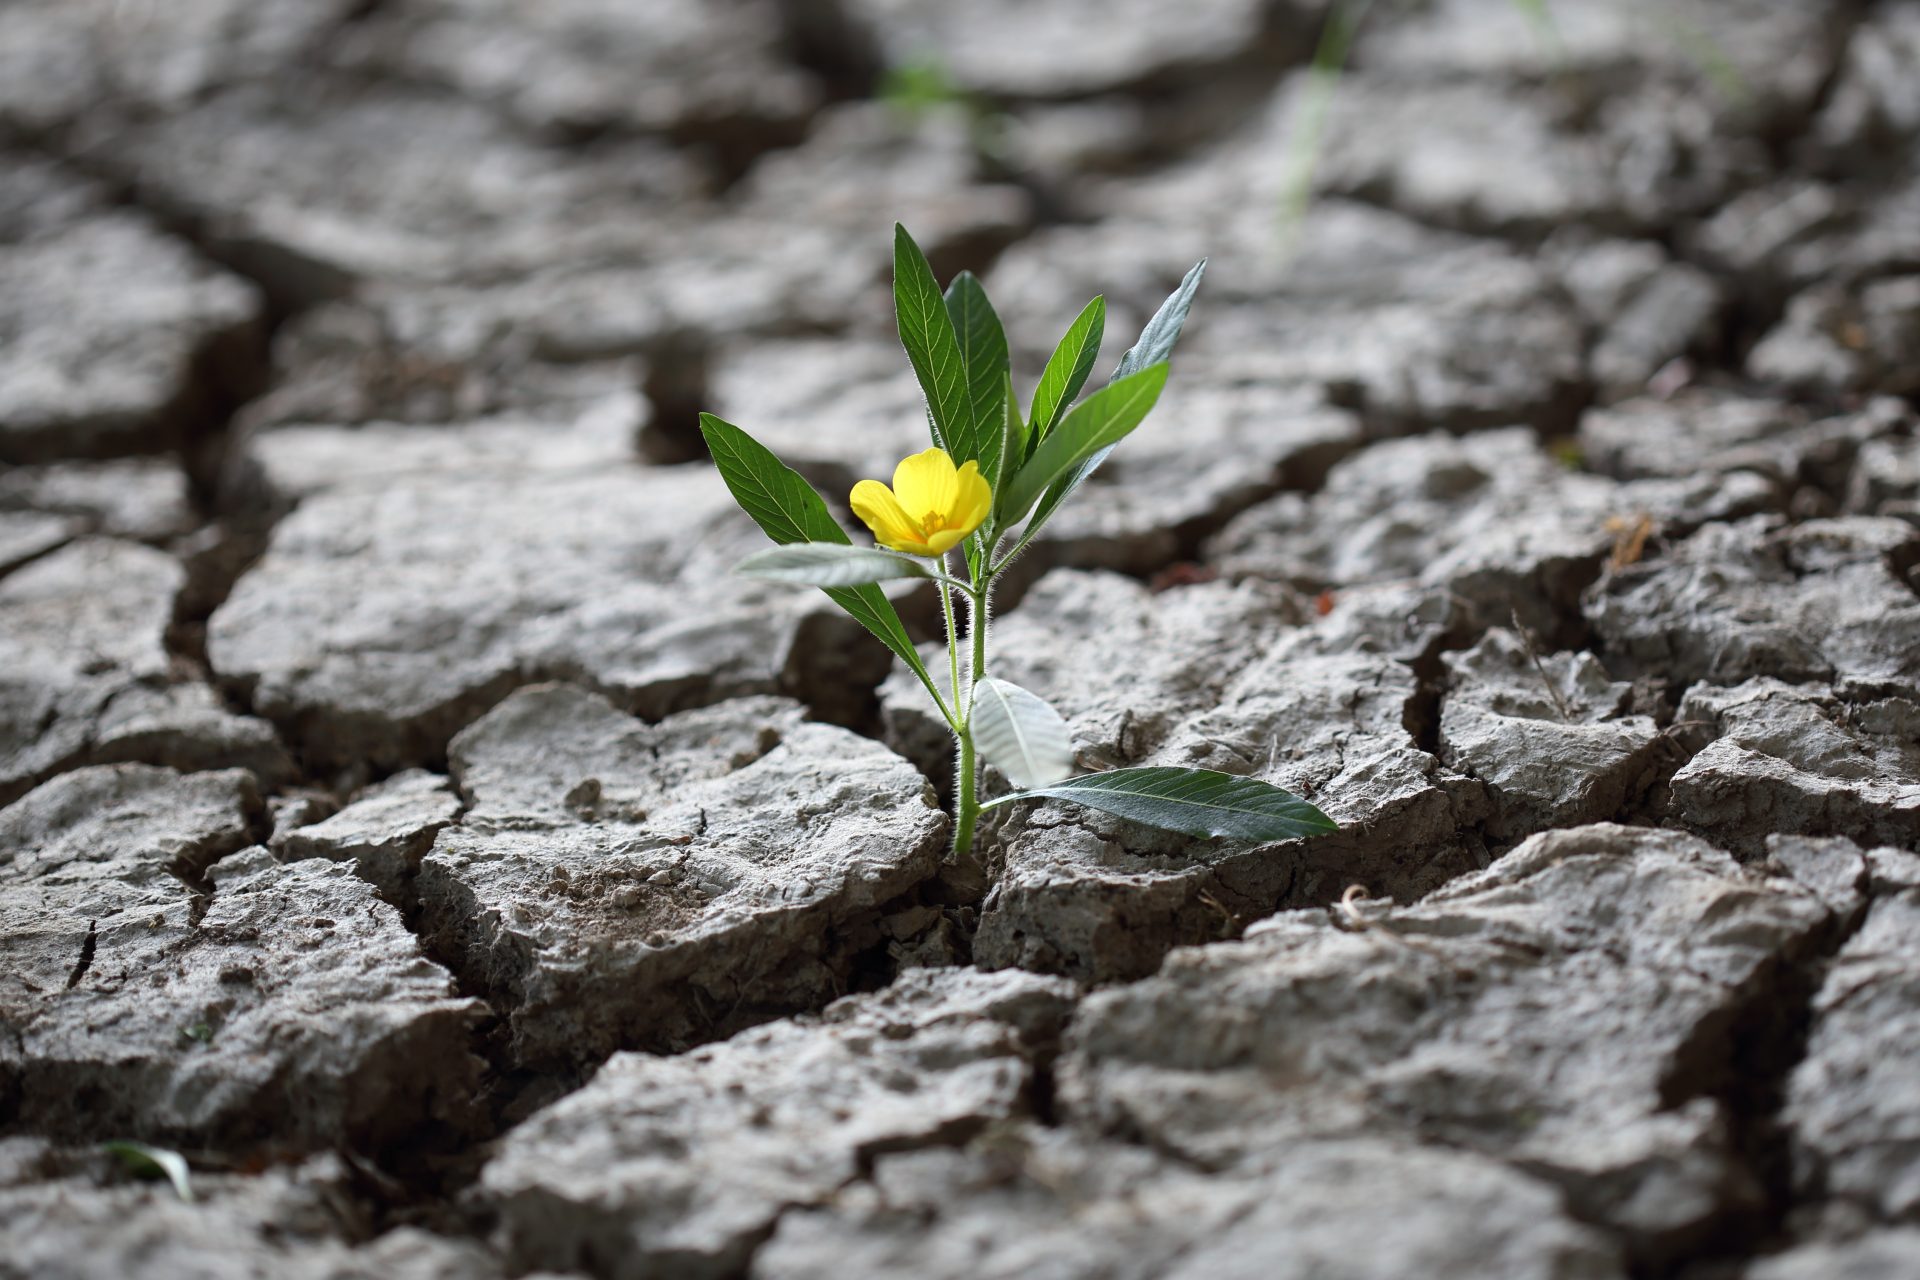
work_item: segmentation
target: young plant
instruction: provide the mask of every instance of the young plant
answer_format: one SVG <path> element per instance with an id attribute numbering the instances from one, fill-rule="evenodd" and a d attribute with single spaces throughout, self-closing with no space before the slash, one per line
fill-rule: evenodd
<path id="1" fill-rule="evenodd" d="M 1204 261 L 1193 268 L 1124 355 L 1106 385 L 1076 402 L 1097 357 L 1104 328 L 1104 299 L 1094 297 L 1060 340 L 1024 412 L 1013 388 L 1005 333 L 978 280 L 963 272 L 942 292 L 926 259 L 904 228 L 895 226 L 895 300 L 900 338 L 926 397 L 933 446 L 901 461 L 888 485 L 864 479 L 851 492 L 848 505 L 874 535 L 877 546 L 854 546 L 813 487 L 742 430 L 708 413 L 700 426 L 713 458 L 735 499 L 778 546 L 747 558 L 738 572 L 763 579 L 819 587 L 901 659 L 925 688 L 956 739 L 955 856 L 968 855 L 982 810 L 1026 799 L 1061 798 L 1148 825 L 1194 836 L 1266 841 L 1330 832 L 1335 825 L 1312 805 L 1264 781 L 1207 770 L 1167 767 L 1124 768 L 1077 776 L 1066 721 L 1037 694 L 989 674 L 988 628 L 994 582 L 1120 441 L 1147 417 L 1167 380 L 1169 359 L 1201 279 Z M 948 683 L 944 692 L 917 651 L 879 582 L 930 578 L 940 594 L 947 641 Z M 982 802 L 982 756 L 1019 790 Z M 955 613 L 955 596 L 968 603 L 964 632 Z"/>

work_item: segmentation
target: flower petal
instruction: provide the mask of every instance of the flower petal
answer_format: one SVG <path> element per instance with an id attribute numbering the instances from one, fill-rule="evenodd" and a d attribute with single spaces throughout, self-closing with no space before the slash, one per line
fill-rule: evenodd
<path id="1" fill-rule="evenodd" d="M 927 554 L 922 533 L 917 522 L 909 518 L 890 489 L 877 480 L 861 480 L 852 490 L 849 501 L 854 514 L 866 524 L 881 544 L 914 554 Z"/>
<path id="2" fill-rule="evenodd" d="M 948 523 L 960 530 L 963 535 L 971 533 L 986 520 L 992 509 L 993 496 L 990 485 L 980 473 L 977 462 L 970 460 L 958 470 L 956 482 L 956 502 Z"/>
<path id="3" fill-rule="evenodd" d="M 926 550 L 916 553 L 937 557 L 943 555 L 963 539 L 968 531 L 957 529 L 944 529 L 925 537 Z"/>
<path id="4" fill-rule="evenodd" d="M 917 524 L 929 514 L 945 514 L 951 511 L 958 492 L 956 470 L 951 457 L 941 448 L 933 447 L 902 460 L 894 472 L 893 489 L 901 508 Z"/>

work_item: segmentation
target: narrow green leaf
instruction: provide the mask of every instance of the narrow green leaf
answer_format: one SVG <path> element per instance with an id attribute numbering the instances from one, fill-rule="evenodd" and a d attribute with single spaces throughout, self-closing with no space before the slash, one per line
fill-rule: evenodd
<path id="1" fill-rule="evenodd" d="M 1008 485 L 999 504 L 1000 527 L 1007 528 L 1018 522 L 1048 487 L 1093 456 L 1115 444 L 1147 417 L 1165 384 L 1169 366 L 1158 363 L 1119 379 L 1074 407 L 1051 434 L 1042 440 Z"/>
<path id="2" fill-rule="evenodd" d="M 881 549 L 829 542 L 802 542 L 775 547 L 750 556 L 735 567 L 736 574 L 799 585 L 837 588 L 897 579 L 929 577 L 929 568 L 913 558 Z"/>
<path id="3" fill-rule="evenodd" d="M 896 223 L 894 287 L 898 333 L 927 400 L 934 443 L 947 450 L 957 464 L 980 456 L 966 366 L 954 325 L 929 263 L 904 228 Z"/>
<path id="4" fill-rule="evenodd" d="M 702 412 L 699 426 L 722 478 L 740 506 L 775 543 L 816 542 L 850 544 L 850 540 L 811 485 L 741 429 L 713 415 Z M 893 605 L 876 585 L 823 588 L 831 599 L 924 678 L 926 670 Z"/>
<path id="5" fill-rule="evenodd" d="M 181 1201 L 191 1203 L 194 1199 L 190 1181 L 190 1170 L 186 1161 L 178 1152 L 131 1141 L 111 1141 L 102 1144 L 102 1150 L 115 1157 L 127 1172 L 137 1177 L 152 1179 L 166 1178 Z"/>
<path id="6" fill-rule="evenodd" d="M 1338 827 L 1316 807 L 1282 789 L 1255 779 L 1212 771 L 1169 767 L 1138 767 L 1088 774 L 989 801 L 991 807 L 1023 799 L 1050 797 L 1073 801 L 1135 822 L 1196 837 L 1224 837 L 1257 842 L 1298 838 L 1335 831 Z"/>
<path id="7" fill-rule="evenodd" d="M 979 750 L 1018 787 L 1036 787 L 1058 782 L 1070 776 L 1074 761 L 1068 725 L 1058 712 L 1037 695 L 1013 683 L 986 676 L 975 684 L 969 729 Z"/>
<path id="8" fill-rule="evenodd" d="M 1125 352 L 1109 382 L 1110 386 L 1142 369 L 1170 359 L 1207 265 L 1207 260 L 1203 259 L 1190 270 L 1149 321 L 1134 345 Z M 1051 483 L 1042 499 L 1026 532 L 1031 537 L 1105 460 L 1112 449 L 1110 445 L 1087 457 Z"/>
<path id="9" fill-rule="evenodd" d="M 1050 433 L 1078 395 L 1091 371 L 1104 336 L 1105 304 L 1103 296 L 1096 296 L 1083 310 L 1060 341 L 1049 360 L 1034 394 L 1031 419 L 1032 440 L 1036 444 Z"/>
<path id="10" fill-rule="evenodd" d="M 975 438 L 980 452 L 972 455 L 979 463 L 981 473 L 991 481 L 999 466 L 1005 398 L 1011 372 L 1008 344 L 1000 321 L 978 279 L 970 272 L 963 271 L 952 280 L 943 298 L 959 344 Z M 955 454 L 956 465 L 967 457 Z"/>

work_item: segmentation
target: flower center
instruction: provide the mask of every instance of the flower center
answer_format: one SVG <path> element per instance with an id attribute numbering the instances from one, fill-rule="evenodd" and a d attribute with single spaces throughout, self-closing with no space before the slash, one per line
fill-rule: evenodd
<path id="1" fill-rule="evenodd" d="M 919 523 L 923 535 L 930 536 L 953 527 L 946 513 L 935 511 L 928 513 L 922 517 Z"/>

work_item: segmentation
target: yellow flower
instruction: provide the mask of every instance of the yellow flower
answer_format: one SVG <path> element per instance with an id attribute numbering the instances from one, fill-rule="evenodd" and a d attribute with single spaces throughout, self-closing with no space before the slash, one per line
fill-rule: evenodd
<path id="1" fill-rule="evenodd" d="M 973 460 L 956 469 L 951 457 L 938 446 L 904 459 L 895 469 L 892 489 L 874 480 L 862 480 L 852 490 L 850 504 L 854 513 L 873 531 L 877 541 L 896 550 L 926 557 L 940 557 L 985 522 L 992 505 L 992 491 Z"/>

